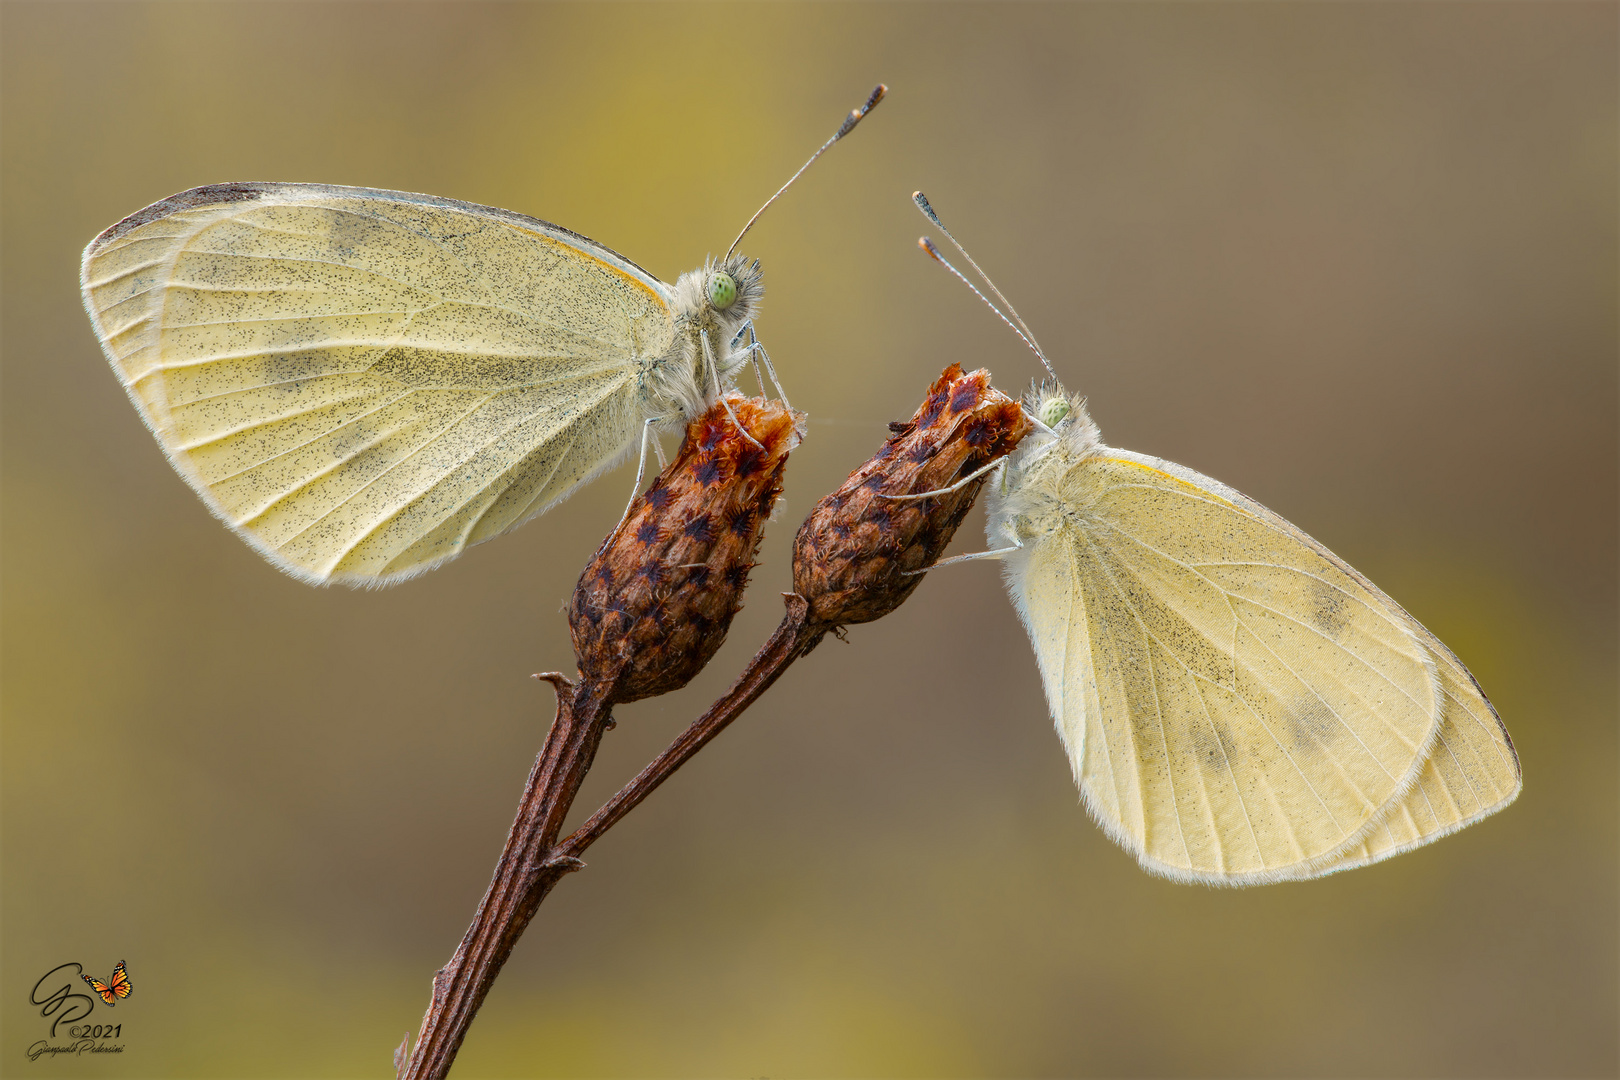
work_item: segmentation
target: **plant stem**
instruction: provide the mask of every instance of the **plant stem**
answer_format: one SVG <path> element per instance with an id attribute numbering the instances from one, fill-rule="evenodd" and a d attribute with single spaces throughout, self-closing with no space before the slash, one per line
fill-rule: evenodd
<path id="1" fill-rule="evenodd" d="M 584 679 L 577 685 L 557 672 L 536 676 L 551 682 L 557 692 L 557 714 L 528 778 L 519 808 L 493 877 L 470 926 L 450 962 L 434 976 L 432 1000 L 401 1080 L 441 1080 L 448 1072 L 470 1024 L 507 958 L 543 899 L 563 875 L 582 866 L 578 859 L 553 854 L 556 838 L 611 719 L 611 686 Z"/>
<path id="2" fill-rule="evenodd" d="M 783 595 L 787 610 L 781 623 L 727 692 L 672 742 L 666 749 L 584 823 L 554 848 L 557 857 L 576 858 L 763 694 L 793 662 L 813 649 L 828 630 L 809 620 L 809 605 L 802 596 L 791 593 Z"/>
<path id="3" fill-rule="evenodd" d="M 539 676 L 557 687 L 557 715 L 533 767 L 493 879 L 464 938 L 449 963 L 434 976 L 432 1001 L 400 1080 L 444 1080 L 471 1023 L 507 957 L 546 896 L 562 876 L 584 866 L 578 856 L 771 687 L 791 663 L 813 649 L 829 629 L 810 621 L 808 603 L 798 594 L 785 594 L 786 613 L 781 623 L 729 690 L 653 761 L 572 834 L 558 842 L 558 833 L 605 731 L 611 723 L 610 689 L 585 680 L 576 685 L 557 672 Z"/>

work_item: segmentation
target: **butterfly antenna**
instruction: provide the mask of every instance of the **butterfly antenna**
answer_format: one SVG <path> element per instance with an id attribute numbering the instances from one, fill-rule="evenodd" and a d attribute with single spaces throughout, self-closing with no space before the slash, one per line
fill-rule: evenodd
<path id="1" fill-rule="evenodd" d="M 1032 337 L 1010 319 L 965 276 L 944 257 L 928 237 L 920 237 L 917 244 L 923 251 L 940 264 L 971 290 L 1014 331 L 1037 356 L 1055 380 L 1056 375 L 1046 357 Z"/>
<path id="2" fill-rule="evenodd" d="M 1036 341 L 1032 332 L 1013 306 L 994 284 L 989 277 L 943 223 L 922 191 L 915 191 L 912 197 L 915 204 L 928 220 L 946 236 L 980 278 L 1011 315 L 1010 319 L 953 267 L 929 243 L 923 249 L 948 268 L 977 294 L 1011 326 L 1034 352 L 1055 380 L 1056 376 L 1048 359 Z"/>
<path id="3" fill-rule="evenodd" d="M 834 135 L 826 141 L 784 185 L 762 205 L 749 220 L 727 251 L 726 258 L 730 257 L 748 231 L 765 210 L 784 192 L 825 152 L 856 127 L 859 122 L 882 100 L 886 93 L 886 85 L 878 84 L 863 105 L 850 112 Z"/>

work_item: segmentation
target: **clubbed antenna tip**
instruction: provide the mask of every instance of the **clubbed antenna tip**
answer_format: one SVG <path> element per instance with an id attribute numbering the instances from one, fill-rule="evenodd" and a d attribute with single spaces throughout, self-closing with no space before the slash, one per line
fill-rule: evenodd
<path id="1" fill-rule="evenodd" d="M 944 231 L 944 227 L 924 193 L 919 190 L 913 192 L 912 199 L 922 213 L 937 227 Z"/>
<path id="2" fill-rule="evenodd" d="M 726 255 L 728 259 L 754 223 L 775 200 L 779 197 L 825 152 L 857 126 L 860 121 L 883 99 L 887 91 L 886 85 L 880 83 L 873 90 L 864 104 L 848 114 L 838 129 L 789 179 L 786 183 L 761 206 L 749 220 L 728 249 Z"/>
<path id="3" fill-rule="evenodd" d="M 864 104 L 858 108 L 851 111 L 831 141 L 835 141 L 847 134 L 883 99 L 887 91 L 886 85 L 880 83 L 873 90 Z"/>
<path id="4" fill-rule="evenodd" d="M 912 200 L 929 221 L 944 234 L 994 295 L 1005 307 L 1011 318 L 945 259 L 927 238 L 919 238 L 919 246 L 966 285 L 998 315 L 1025 343 L 1037 356 L 1050 375 L 1056 376 L 1047 358 L 1024 321 L 994 283 L 943 223 L 923 191 L 913 191 Z"/>

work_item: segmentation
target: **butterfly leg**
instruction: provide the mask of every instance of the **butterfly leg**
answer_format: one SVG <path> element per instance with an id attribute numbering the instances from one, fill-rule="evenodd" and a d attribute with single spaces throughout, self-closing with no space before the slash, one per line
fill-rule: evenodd
<path id="1" fill-rule="evenodd" d="M 762 344 L 756 340 L 751 347 L 751 351 L 757 353 L 770 377 L 772 383 L 776 389 L 778 397 L 782 402 L 785 408 L 791 408 L 782 385 L 767 352 Z"/>
<path id="2" fill-rule="evenodd" d="M 718 367 L 709 340 L 707 330 L 702 330 L 700 334 L 705 360 L 710 372 L 716 398 L 722 405 L 738 431 L 758 448 L 764 450 L 763 445 L 746 430 L 738 421 L 725 397 L 724 391 L 719 382 Z"/>
<path id="3" fill-rule="evenodd" d="M 1002 464 L 1002 459 L 998 458 L 949 486 L 945 488 L 925 492 L 899 495 L 895 495 L 879 492 L 878 497 L 894 500 L 918 500 L 948 494 L 954 492 L 996 468 Z"/>
<path id="4" fill-rule="evenodd" d="M 754 362 L 757 374 L 759 364 L 762 360 L 780 399 L 785 407 L 791 408 L 781 383 L 775 371 L 767 352 L 755 333 L 752 320 L 748 320 L 739 330 L 732 343 L 734 348 L 744 332 L 748 333 L 749 341 L 745 347 L 750 359 Z M 761 385 L 763 393 L 763 379 Z"/>
<path id="5" fill-rule="evenodd" d="M 1009 547 L 956 556 L 935 562 L 932 566 L 917 570 L 904 572 L 907 577 L 926 573 L 933 569 L 962 562 L 985 559 L 999 559 L 1022 549 L 1020 545 L 1014 545 Z"/>
<path id="6" fill-rule="evenodd" d="M 632 493 L 620 520 L 610 536 L 617 534 L 628 518 L 628 514 L 636 498 L 641 494 L 646 464 L 649 439 L 657 449 L 658 456 L 661 462 L 664 457 L 661 446 L 653 433 L 653 426 L 663 418 L 653 417 L 645 420 L 641 439 L 637 473 Z"/>
<path id="7" fill-rule="evenodd" d="M 753 368 L 760 394 L 763 398 L 767 393 L 764 374 L 761 368 L 758 357 L 754 350 L 750 347 L 746 349 L 747 358 Z M 729 348 L 731 355 L 737 355 L 738 347 L 745 333 L 750 334 L 750 346 L 758 339 L 752 338 L 752 320 L 747 320 L 733 337 L 730 343 Z"/>

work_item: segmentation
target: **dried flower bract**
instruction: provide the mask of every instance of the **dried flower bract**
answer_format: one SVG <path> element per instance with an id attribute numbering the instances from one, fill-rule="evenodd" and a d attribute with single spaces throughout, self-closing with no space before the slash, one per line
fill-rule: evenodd
<path id="1" fill-rule="evenodd" d="M 678 689 L 698 673 L 718 649 L 741 602 L 764 523 L 779 492 L 787 456 L 800 440 L 802 416 L 774 402 L 732 394 L 693 421 L 674 460 L 630 507 L 622 524 L 610 535 L 584 570 L 569 605 L 569 624 L 582 677 L 612 686 L 608 700 L 622 703 Z"/>
<path id="2" fill-rule="evenodd" d="M 893 435 L 865 465 L 853 472 L 841 487 L 818 503 L 798 532 L 794 546 L 794 590 L 809 601 L 811 621 L 829 627 L 872 621 L 894 610 L 923 579 L 914 572 L 933 565 L 948 544 L 984 482 L 982 476 L 949 493 L 922 499 L 897 499 L 892 496 L 942 490 L 1011 452 L 1031 427 L 1017 403 L 989 385 L 989 373 L 984 368 L 965 375 L 954 363 L 944 371 L 911 422 L 890 424 Z"/>

